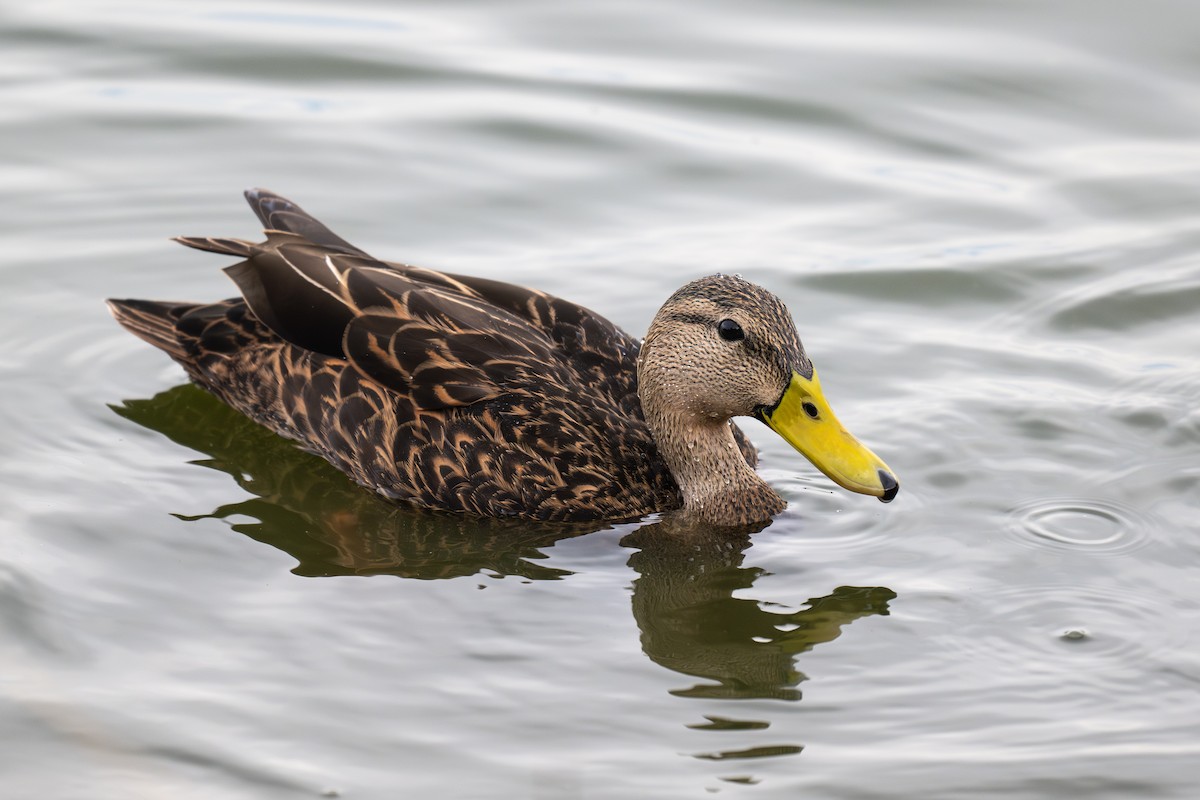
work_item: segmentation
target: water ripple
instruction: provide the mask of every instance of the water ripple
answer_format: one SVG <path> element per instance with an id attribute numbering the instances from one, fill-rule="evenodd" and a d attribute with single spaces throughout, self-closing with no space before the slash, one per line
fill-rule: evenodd
<path id="1" fill-rule="evenodd" d="M 1033 546 L 1099 554 L 1126 553 L 1143 545 L 1149 540 L 1154 524 L 1150 517 L 1130 507 L 1109 501 L 1067 497 L 1063 498 L 1043 498 L 1026 503 L 1012 510 L 1010 530 L 1022 542 Z"/>
<path id="2" fill-rule="evenodd" d="M 1003 672 L 1008 668 L 1025 671 L 1035 664 L 1042 670 L 1070 669 L 1078 672 L 1079 661 L 1087 662 L 1093 679 L 1121 674 L 1128 664 L 1140 663 L 1176 649 L 1185 631 L 1170 617 L 1172 598 L 1166 593 L 1135 594 L 1108 587 L 1083 587 L 1075 585 L 1011 586 L 973 596 L 962 610 L 971 618 L 956 628 L 955 645 L 973 653 Z"/>

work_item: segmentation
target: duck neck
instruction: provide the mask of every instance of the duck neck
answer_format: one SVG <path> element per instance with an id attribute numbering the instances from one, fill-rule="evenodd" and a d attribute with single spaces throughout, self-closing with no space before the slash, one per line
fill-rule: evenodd
<path id="1" fill-rule="evenodd" d="M 730 419 L 710 416 L 690 410 L 684 398 L 673 397 L 649 375 L 644 375 L 650 385 L 642 384 L 641 399 L 644 414 L 661 456 L 673 475 L 682 493 L 684 512 L 716 525 L 738 525 L 767 520 L 784 509 L 787 505 L 747 463 L 733 436 Z"/>

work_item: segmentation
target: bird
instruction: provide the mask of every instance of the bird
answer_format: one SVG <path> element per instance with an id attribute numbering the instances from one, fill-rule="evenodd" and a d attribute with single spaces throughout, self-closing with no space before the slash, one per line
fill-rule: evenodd
<path id="1" fill-rule="evenodd" d="M 338 236 L 297 204 L 266 189 L 249 189 L 244 194 L 263 226 L 265 242 L 218 237 L 176 237 L 183 245 L 241 259 L 225 269 L 241 296 L 210 303 L 109 299 L 108 306 L 120 325 L 178 362 L 192 381 L 255 421 L 327 460 L 359 484 L 393 501 L 449 512 L 554 522 L 627 521 L 666 511 L 716 528 L 763 523 L 781 512 L 787 504 L 757 473 L 758 452 L 732 418 L 745 415 L 764 422 L 842 488 L 890 502 L 900 489 L 894 474 L 881 459 L 849 433 L 833 413 L 785 304 L 771 292 L 737 275 L 715 274 L 689 281 L 666 300 L 640 341 L 588 308 L 546 293 L 495 280 L 379 260 Z"/>

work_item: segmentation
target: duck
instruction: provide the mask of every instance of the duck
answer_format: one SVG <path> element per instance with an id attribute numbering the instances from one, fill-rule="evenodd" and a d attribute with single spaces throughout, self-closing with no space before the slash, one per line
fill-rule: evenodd
<path id="1" fill-rule="evenodd" d="M 118 324 L 178 362 L 191 381 L 261 425 L 324 458 L 359 484 L 397 503 L 485 517 L 512 517 L 549 522 L 628 521 L 665 511 L 712 526 L 741 526 L 770 521 L 787 503 L 756 471 L 758 452 L 733 418 L 753 417 L 766 424 L 840 487 L 890 503 L 900 488 L 894 474 L 881 459 L 849 433 L 833 413 L 785 304 L 773 293 L 739 276 L 716 274 L 691 280 L 667 298 L 640 341 L 588 308 L 543 292 L 496 280 L 378 260 L 340 237 L 295 203 L 264 188 L 244 192 L 264 230 L 265 242 L 219 237 L 176 237 L 182 245 L 241 259 L 224 269 L 240 296 L 209 303 L 124 299 L 106 301 Z"/>

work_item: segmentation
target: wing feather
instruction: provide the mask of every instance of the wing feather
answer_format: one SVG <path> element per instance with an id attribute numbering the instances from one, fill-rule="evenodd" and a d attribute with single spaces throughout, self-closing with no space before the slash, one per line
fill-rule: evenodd
<path id="1" fill-rule="evenodd" d="M 528 385 L 528 376 L 534 372 L 563 379 L 561 364 L 544 336 L 526 324 L 522 329 L 512 321 L 502 321 L 505 335 L 459 326 L 473 309 L 454 298 L 439 297 L 436 292 L 411 293 L 401 315 L 394 309 L 368 311 L 348 324 L 342 346 L 345 358 L 365 376 L 389 388 L 407 394 L 418 408 L 427 410 L 467 405 L 503 396 L 517 385 Z"/>
<path id="2" fill-rule="evenodd" d="M 349 253 L 366 254 L 361 250 L 335 234 L 326 226 L 296 204 L 289 200 L 268 190 L 260 188 L 246 190 L 244 196 L 267 231 L 282 231 L 298 235 L 309 241 L 327 248 Z"/>

